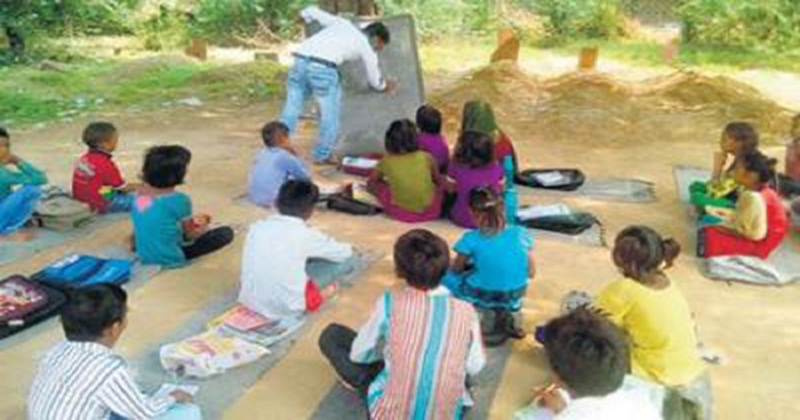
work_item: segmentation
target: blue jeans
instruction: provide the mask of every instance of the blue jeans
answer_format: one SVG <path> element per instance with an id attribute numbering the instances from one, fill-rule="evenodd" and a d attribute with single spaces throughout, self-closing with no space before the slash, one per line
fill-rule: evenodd
<path id="1" fill-rule="evenodd" d="M 198 406 L 194 404 L 179 404 L 172 405 L 166 413 L 154 418 L 154 420 L 202 420 L 202 413 Z M 109 420 L 126 420 L 125 418 L 113 413 L 112 413 Z"/>
<path id="2" fill-rule="evenodd" d="M 4 235 L 12 233 L 25 225 L 25 224 L 31 217 L 36 207 L 41 196 L 41 191 L 38 186 L 24 185 L 0 201 L 0 235 Z"/>
<path id="3" fill-rule="evenodd" d="M 135 195 L 131 193 L 126 193 L 118 192 L 108 201 L 105 213 L 123 213 L 130 212 L 133 206 L 135 199 Z"/>
<path id="4" fill-rule="evenodd" d="M 320 113 L 319 140 L 312 154 L 313 160 L 322 161 L 330 157 L 334 150 L 338 139 L 341 97 L 340 75 L 336 69 L 302 58 L 297 57 L 289 72 L 287 84 L 287 98 L 280 120 L 287 125 L 293 135 L 296 131 L 297 123 L 303 111 L 306 98 L 310 95 L 314 96 L 320 105 Z"/>

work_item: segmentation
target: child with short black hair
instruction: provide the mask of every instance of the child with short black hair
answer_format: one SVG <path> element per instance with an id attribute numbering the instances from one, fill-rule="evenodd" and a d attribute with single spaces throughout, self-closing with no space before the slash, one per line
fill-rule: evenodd
<path id="1" fill-rule="evenodd" d="M 709 206 L 717 208 L 734 208 L 739 190 L 739 186 L 733 177 L 737 156 L 757 150 L 759 143 L 759 134 L 751 124 L 744 122 L 730 122 L 724 129 L 720 139 L 720 150 L 714 153 L 714 160 L 711 180 L 707 182 L 695 182 L 690 187 L 691 202 L 702 210 Z"/>
<path id="2" fill-rule="evenodd" d="M 44 172 L 13 154 L 11 148 L 10 136 L 7 130 L 0 126 L 0 238 L 6 239 L 25 240 L 30 239 L 30 233 L 19 231 L 29 222 L 41 195 L 40 186 L 48 182 Z"/>
<path id="3" fill-rule="evenodd" d="M 230 227 L 220 227 L 209 229 L 211 216 L 203 214 L 193 215 L 191 199 L 187 194 L 174 190 L 178 186 L 183 184 L 191 158 L 191 151 L 175 144 L 151 147 L 147 152 L 142 171 L 142 178 L 144 185 L 137 193 L 131 215 L 133 221 L 135 250 L 143 263 L 161 265 L 167 268 L 176 268 L 184 265 L 189 261 L 223 248 L 233 240 L 234 232 Z"/>
<path id="4" fill-rule="evenodd" d="M 573 312 L 550 321 L 544 328 L 544 348 L 555 378 L 554 384 L 539 392 L 537 404 L 549 412 L 531 416 L 523 416 L 527 419 L 579 420 L 600 419 L 629 420 L 662 420 L 660 407 L 650 401 L 646 392 L 636 392 L 624 386 L 629 368 L 629 354 L 627 341 L 623 332 L 603 317 L 581 306 Z"/>
<path id="5" fill-rule="evenodd" d="M 351 245 L 341 243 L 307 224 L 319 199 L 319 189 L 309 180 L 289 180 L 282 185 L 276 203 L 279 214 L 254 223 L 250 228 L 245 243 L 242 258 L 241 285 L 238 302 L 267 317 L 274 318 L 289 317 L 316 311 L 336 290 L 335 283 L 321 290 L 306 272 L 306 264 L 312 259 L 321 259 L 341 264 L 353 256 Z"/>
<path id="6" fill-rule="evenodd" d="M 398 277 L 405 280 L 407 287 L 397 291 L 386 291 L 378 301 L 368 321 L 358 332 L 339 324 L 331 324 L 323 332 L 319 340 L 320 348 L 346 386 L 355 389 L 366 398 L 371 418 L 434 418 L 438 419 L 459 418 L 465 409 L 473 404 L 466 385 L 467 379 L 479 373 L 486 361 L 481 341 L 477 317 L 471 305 L 454 299 L 439 283 L 450 263 L 448 245 L 442 238 L 427 230 L 415 229 L 404 234 L 395 242 L 394 251 L 395 270 Z"/>
<path id="7" fill-rule="evenodd" d="M 410 223 L 429 221 L 439 219 L 443 196 L 444 180 L 433 157 L 426 152 L 420 151 L 417 142 L 417 129 L 414 123 L 409 120 L 398 120 L 391 123 L 386 133 L 385 144 L 387 154 L 383 157 L 368 181 L 368 191 L 376 196 L 387 215 L 399 221 Z"/>
<path id="8" fill-rule="evenodd" d="M 248 197 L 250 201 L 260 206 L 269 207 L 273 205 L 278 195 L 279 190 L 285 181 L 292 179 L 309 180 L 311 176 L 309 171 L 290 144 L 288 127 L 282 122 L 275 121 L 265 124 L 261 131 L 262 138 L 265 146 L 256 156 L 250 172 L 248 184 Z"/>
<path id="9" fill-rule="evenodd" d="M 782 200 L 776 191 L 770 186 L 774 183 L 776 160 L 768 157 L 757 151 L 752 151 L 738 156 L 734 172 L 734 177 L 738 185 L 742 186 L 743 190 L 740 194 L 734 210 L 708 209 L 709 213 L 722 221 L 719 225 L 705 227 L 700 232 L 698 255 L 706 258 L 727 255 L 746 255 L 766 259 L 781 243 L 788 232 L 789 222 Z"/>
<path id="10" fill-rule="evenodd" d="M 125 360 L 112 350 L 127 327 L 127 293 L 117 285 L 104 284 L 91 286 L 71 291 L 69 299 L 61 311 L 61 323 L 67 339 L 50 350 L 41 363 L 30 392 L 27 405 L 28 419 L 36 420 L 107 419 L 117 417 L 133 419 L 201 419 L 200 411 L 197 406 L 191 405 L 192 397 L 183 391 L 174 391 L 167 396 L 149 397 L 141 393 L 127 369 Z"/>
<path id="11" fill-rule="evenodd" d="M 113 159 L 113 152 L 117 149 L 120 137 L 119 132 L 113 124 L 106 122 L 93 122 L 86 127 L 82 135 L 82 139 L 88 150 L 77 162 L 73 172 L 72 191 L 74 199 L 87 203 L 95 211 L 99 213 L 114 212 L 129 212 L 133 204 L 134 192 L 140 185 L 126 183 Z"/>
<path id="12" fill-rule="evenodd" d="M 468 131 L 463 133 L 460 137 L 455 150 L 453 160 L 448 169 L 448 176 L 453 182 L 451 189 L 455 191 L 455 202 L 449 213 L 450 219 L 459 226 L 467 228 L 474 228 L 478 226 L 473 216 L 469 204 L 471 192 L 477 188 L 487 187 L 497 193 L 501 193 L 504 174 L 502 167 L 495 158 L 492 138 L 482 132 Z"/>
<path id="13" fill-rule="evenodd" d="M 695 324 L 688 302 L 676 283 L 669 278 L 665 271 L 671 267 L 680 254 L 680 245 L 671 238 L 665 239 L 651 228 L 643 226 L 630 226 L 619 233 L 615 240 L 612 256 L 613 261 L 624 278 L 613 282 L 604 287 L 593 305 L 627 333 L 631 344 L 631 362 L 633 375 L 668 387 L 692 389 L 688 396 L 710 413 L 710 388 L 705 366 L 699 355 Z"/>
<path id="14" fill-rule="evenodd" d="M 442 133 L 442 115 L 440 111 L 431 105 L 426 104 L 418 108 L 416 115 L 416 124 L 419 130 L 418 143 L 419 149 L 428 152 L 436 161 L 441 173 L 447 173 L 447 169 L 449 162 L 449 150 L 448 145 Z"/>
<path id="15" fill-rule="evenodd" d="M 484 341 L 487 346 L 501 345 L 510 338 L 518 339 L 525 336 L 515 316 L 520 310 L 529 282 L 535 275 L 535 265 L 533 255 L 533 238 L 529 231 L 521 226 L 506 224 L 504 203 L 500 195 L 489 188 L 479 188 L 472 191 L 469 201 L 470 209 L 479 227 L 464 234 L 454 246 L 457 256 L 451 270 L 443 280 L 443 285 L 448 288 L 455 297 L 471 303 L 478 309 Z"/>

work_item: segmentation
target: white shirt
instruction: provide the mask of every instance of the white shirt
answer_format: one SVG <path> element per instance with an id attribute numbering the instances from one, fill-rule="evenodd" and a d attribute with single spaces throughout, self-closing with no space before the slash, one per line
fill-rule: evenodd
<path id="1" fill-rule="evenodd" d="M 660 408 L 663 404 L 663 390 L 660 386 L 643 381 L 631 376 L 627 376 L 621 388 L 615 392 L 603 397 L 586 397 L 572 400 L 563 411 L 554 417 L 555 420 L 663 420 Z"/>
<path id="2" fill-rule="evenodd" d="M 78 420 L 109 419 L 111 412 L 131 420 L 150 419 L 165 413 L 176 402 L 173 397 L 149 397 L 142 394 L 127 371 L 125 361 L 104 345 L 92 342 L 79 342 L 65 341 L 53 348 L 43 359 L 33 383 L 27 404 L 28 418 L 32 420 Z"/>
<path id="3" fill-rule="evenodd" d="M 351 245 L 341 243 L 321 232 L 308 226 L 302 219 L 283 215 L 276 215 L 267 219 L 258 221 L 251 225 L 244 246 L 242 260 L 241 285 L 238 302 L 267 317 L 276 318 L 300 315 L 306 310 L 305 294 L 306 284 L 309 280 L 305 270 L 307 261 L 311 258 L 318 258 L 336 262 L 343 262 L 354 254 Z"/>
<path id="4" fill-rule="evenodd" d="M 373 49 L 367 36 L 354 24 L 348 20 L 328 13 L 315 6 L 309 6 L 301 12 L 301 17 L 307 22 L 316 21 L 324 28 L 303 42 L 294 53 L 301 55 L 322 59 L 340 65 L 346 61 L 356 60 L 360 59 L 365 67 L 368 82 L 371 87 L 380 91 L 384 90 L 386 85 L 381 72 L 377 55 Z"/>

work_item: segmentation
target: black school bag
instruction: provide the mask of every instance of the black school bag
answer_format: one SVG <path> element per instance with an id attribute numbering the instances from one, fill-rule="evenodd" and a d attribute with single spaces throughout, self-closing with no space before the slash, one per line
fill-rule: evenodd
<path id="1" fill-rule="evenodd" d="M 20 275 L 13 275 L 0 281 L 0 339 L 5 338 L 35 325 L 58 314 L 67 299 L 65 294 L 51 287 L 28 279 Z"/>
<path id="2" fill-rule="evenodd" d="M 560 168 L 558 169 L 532 169 L 524 170 L 515 176 L 515 183 L 524 186 L 534 188 L 568 191 L 574 191 L 581 187 L 585 182 L 586 178 L 582 171 L 578 169 L 568 169 Z M 556 175 L 562 179 L 547 181 L 546 176 L 550 174 Z"/>
<path id="3" fill-rule="evenodd" d="M 593 214 L 582 212 L 573 213 L 560 215 L 544 216 L 531 219 L 521 220 L 518 222 L 528 228 L 555 232 L 570 235 L 578 235 L 591 228 L 596 224 L 600 226 L 600 221 Z"/>
<path id="4" fill-rule="evenodd" d="M 326 207 L 331 210 L 348 214 L 355 215 L 372 216 L 383 212 L 382 208 L 369 203 L 364 202 L 351 197 L 343 193 L 336 193 L 322 197 L 319 201 L 326 203 Z"/>

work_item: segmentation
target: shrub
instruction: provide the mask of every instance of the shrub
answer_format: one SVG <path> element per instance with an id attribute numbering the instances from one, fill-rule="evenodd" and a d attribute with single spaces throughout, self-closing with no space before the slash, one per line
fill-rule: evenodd
<path id="1" fill-rule="evenodd" d="M 785 50 L 800 48 L 800 6 L 796 0 L 764 0 L 760 1 L 742 0 L 685 0 L 679 10 L 683 28 L 683 40 L 688 43 L 762 49 Z"/>
<path id="2" fill-rule="evenodd" d="M 560 42 L 565 40 L 585 38 L 612 39 L 625 35 L 626 21 L 620 0 L 537 0 L 532 2 L 532 6 L 535 12 L 543 18 L 546 34 L 546 41 L 552 43 Z"/>
<path id="3" fill-rule="evenodd" d="M 212 39 L 216 42 L 232 41 L 241 36 L 250 36 L 265 28 L 274 34 L 281 37 L 290 37 L 299 32 L 300 26 L 295 24 L 299 12 L 306 6 L 313 3 L 313 0 L 197 0 L 196 4 L 192 11 L 193 18 L 190 26 L 193 33 Z"/>

